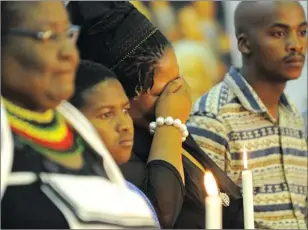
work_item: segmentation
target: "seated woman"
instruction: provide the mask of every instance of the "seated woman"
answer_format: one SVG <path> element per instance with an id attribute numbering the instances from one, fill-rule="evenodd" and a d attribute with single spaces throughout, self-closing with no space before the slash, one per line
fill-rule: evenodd
<path id="1" fill-rule="evenodd" d="M 99 135 L 118 165 L 121 165 L 128 162 L 131 156 L 133 144 L 134 132 L 133 121 L 129 114 L 130 107 L 130 103 L 121 84 L 114 73 L 110 70 L 102 65 L 91 61 L 81 60 L 76 74 L 75 83 L 75 92 L 70 102 L 81 111 L 97 130 Z M 152 205 L 148 199 L 136 186 L 129 182 L 127 182 L 128 186 L 142 195 L 148 203 L 159 226 L 159 224 L 155 211 Z"/>
<path id="2" fill-rule="evenodd" d="M 140 194 L 128 188 L 118 167 L 104 146 L 94 128 L 82 114 L 66 101 L 73 94 L 75 73 L 79 58 L 74 39 L 78 34 L 78 28 L 70 26 L 70 22 L 64 5 L 61 1 L 53 2 L 27 2 L 1 1 L 1 47 L 2 51 L 1 64 L 1 179 L 1 223 L 3 228 L 57 229 L 61 228 L 84 229 L 92 229 L 138 227 L 157 227 L 151 211 L 144 199 Z"/>
<path id="3" fill-rule="evenodd" d="M 203 182 L 205 169 L 211 170 L 217 180 L 224 203 L 223 228 L 243 228 L 243 219 L 242 200 L 239 188 L 226 175 L 197 145 L 189 134 L 188 138 L 184 128 L 180 130 L 178 124 L 171 121 L 174 125 L 168 125 L 170 119 L 164 119 L 170 116 L 185 124 L 189 115 L 191 107 L 190 93 L 186 83 L 180 77 L 176 58 L 171 44 L 159 30 L 154 26 L 128 2 L 72 2 L 68 5 L 73 22 L 80 23 L 83 27 L 77 44 L 82 58 L 98 62 L 104 64 L 115 72 L 131 102 L 131 109 L 130 113 L 133 119 L 135 128 L 134 143 L 132 157 L 129 162 L 122 167 L 125 177 L 139 187 L 149 198 L 155 209 L 162 228 L 205 228 L 205 208 L 204 199 L 206 194 Z M 156 125 L 151 122 L 156 121 Z"/>

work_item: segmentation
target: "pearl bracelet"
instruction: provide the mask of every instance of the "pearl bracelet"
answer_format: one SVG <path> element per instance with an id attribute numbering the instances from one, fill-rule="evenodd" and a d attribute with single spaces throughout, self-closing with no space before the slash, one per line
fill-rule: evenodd
<path id="1" fill-rule="evenodd" d="M 186 125 L 182 123 L 180 119 L 173 119 L 173 118 L 169 116 L 170 117 L 162 118 L 164 117 L 159 117 L 154 121 L 149 124 L 150 133 L 153 134 L 154 134 L 156 127 L 159 126 L 167 125 L 170 126 L 175 126 L 175 127 L 180 129 L 182 136 L 182 142 L 184 142 L 189 134 L 188 130 Z"/>

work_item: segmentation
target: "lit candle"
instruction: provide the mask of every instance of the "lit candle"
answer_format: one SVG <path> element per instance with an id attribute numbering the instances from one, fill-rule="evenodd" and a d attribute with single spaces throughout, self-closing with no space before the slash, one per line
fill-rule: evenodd
<path id="1" fill-rule="evenodd" d="M 254 213 L 253 192 L 253 188 L 252 173 L 249 169 L 248 171 L 248 166 L 247 153 L 245 145 L 244 144 L 243 158 L 243 162 L 244 170 L 242 173 L 242 181 L 243 197 L 244 217 L 244 225 L 245 229 L 254 229 Z"/>
<path id="2" fill-rule="evenodd" d="M 205 174 L 204 178 L 204 182 L 206 190 L 208 195 L 205 199 L 206 209 L 206 229 L 222 229 L 222 201 L 220 196 L 218 190 L 216 182 L 212 173 L 207 171 Z"/>

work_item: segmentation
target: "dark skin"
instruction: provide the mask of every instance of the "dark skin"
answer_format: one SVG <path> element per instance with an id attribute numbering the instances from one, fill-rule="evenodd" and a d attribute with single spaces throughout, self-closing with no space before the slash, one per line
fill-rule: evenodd
<path id="1" fill-rule="evenodd" d="M 132 118 L 129 116 L 130 104 L 121 84 L 117 79 L 106 79 L 85 92 L 84 93 L 84 102 L 80 109 L 81 112 L 85 115 L 95 128 L 109 151 L 119 166 L 120 165 L 126 163 L 130 158 L 133 145 L 133 137 L 134 131 Z"/>
<path id="2" fill-rule="evenodd" d="M 297 79 L 301 74 L 305 58 L 307 46 L 307 23 L 304 11 L 300 3 L 293 1 L 255 1 L 251 2 L 242 2 L 238 7 L 235 14 L 235 21 L 236 33 L 238 41 L 238 47 L 243 57 L 243 66 L 240 72 L 253 88 L 261 99 L 271 115 L 274 119 L 278 120 L 278 114 L 279 100 L 286 86 L 287 81 Z"/>
<path id="3" fill-rule="evenodd" d="M 135 124 L 140 127 L 148 129 L 150 123 L 157 117 L 167 117 L 169 116 L 180 119 L 184 123 L 186 123 L 191 109 L 191 105 L 190 90 L 184 79 L 179 77 L 179 70 L 175 54 L 172 48 L 166 48 L 163 56 L 158 62 L 155 69 L 154 84 L 148 93 L 143 93 L 131 100 L 131 115 Z M 153 140 L 148 160 L 148 162 L 156 160 L 163 160 L 168 162 L 178 169 L 184 182 L 184 174 L 182 162 L 182 148 L 181 135 L 180 130 L 172 126 L 161 126 L 156 129 Z M 164 149 L 160 147 L 164 145 Z"/>
<path id="4" fill-rule="evenodd" d="M 70 98 L 74 91 L 75 70 L 79 60 L 79 56 L 74 42 L 64 36 L 57 40 L 40 41 L 30 37 L 7 35 L 7 42 L 2 48 L 1 68 L 2 91 L 2 95 L 17 105 L 30 110 L 38 112 L 42 112 L 57 107 L 61 101 Z M 20 16 L 21 20 L 12 27 L 21 28 L 34 32 L 46 31 L 50 30 L 60 35 L 65 34 L 65 31 L 70 27 L 70 23 L 68 15 L 63 3 L 59 1 L 57 2 L 20 2 L 12 3 Z"/>

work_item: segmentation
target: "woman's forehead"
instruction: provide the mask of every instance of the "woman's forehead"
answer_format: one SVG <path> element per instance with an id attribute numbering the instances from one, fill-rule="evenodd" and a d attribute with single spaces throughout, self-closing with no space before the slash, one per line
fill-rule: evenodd
<path id="1" fill-rule="evenodd" d="M 52 2 L 47 1 L 45 2 L 38 2 L 35 4 L 27 4 L 26 7 L 20 10 L 25 11 L 20 13 L 24 15 L 23 16 L 22 25 L 35 29 L 40 28 L 45 28 L 62 29 L 62 27 L 67 25 L 70 24 L 68 14 L 64 5 L 63 2 L 58 1 Z"/>

